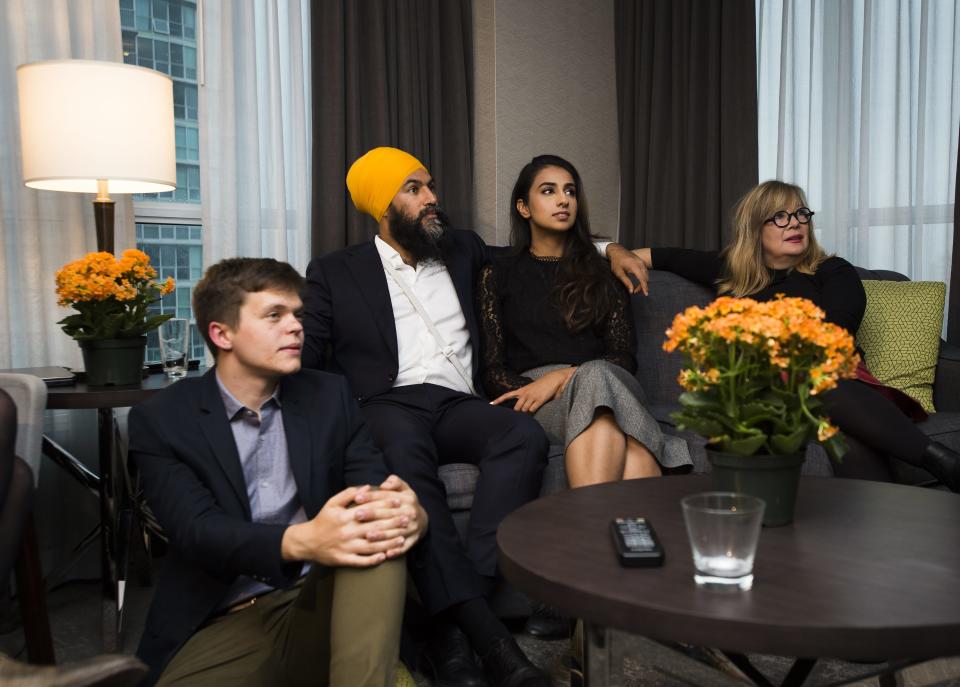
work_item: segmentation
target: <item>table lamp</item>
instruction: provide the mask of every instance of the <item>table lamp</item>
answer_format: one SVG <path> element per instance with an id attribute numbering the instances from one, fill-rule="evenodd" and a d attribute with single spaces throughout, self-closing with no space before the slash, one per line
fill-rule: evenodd
<path id="1" fill-rule="evenodd" d="M 82 60 L 52 60 L 21 65 L 17 69 L 23 174 L 26 186 L 43 190 L 96 193 L 94 202 L 98 251 L 114 252 L 114 204 L 110 193 L 149 193 L 172 191 L 176 186 L 175 135 L 172 80 L 169 76 L 146 68 L 114 62 Z"/>

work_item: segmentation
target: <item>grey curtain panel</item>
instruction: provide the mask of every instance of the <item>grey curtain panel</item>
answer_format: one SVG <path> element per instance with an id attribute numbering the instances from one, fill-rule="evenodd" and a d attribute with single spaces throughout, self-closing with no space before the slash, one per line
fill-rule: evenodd
<path id="1" fill-rule="evenodd" d="M 440 200 L 455 226 L 468 229 L 472 210 L 472 37 L 470 0 L 323 0 L 311 4 L 313 130 L 311 251 L 314 256 L 371 238 L 377 230 L 372 220 L 354 210 L 345 186 L 345 175 L 351 162 L 372 147 L 387 145 L 401 148 L 420 158 L 436 179 Z"/>
<path id="2" fill-rule="evenodd" d="M 755 0 L 616 0 L 616 55 L 621 178 L 620 241 L 629 246 L 677 246 L 704 249 L 720 248 L 729 234 L 729 214 L 734 202 L 758 181 L 755 19 Z"/>
<path id="3" fill-rule="evenodd" d="M 958 153 L 955 196 L 954 201 L 954 223 L 952 257 L 949 290 L 949 295 L 947 331 L 947 340 L 951 343 L 960 345 L 960 149 Z"/>

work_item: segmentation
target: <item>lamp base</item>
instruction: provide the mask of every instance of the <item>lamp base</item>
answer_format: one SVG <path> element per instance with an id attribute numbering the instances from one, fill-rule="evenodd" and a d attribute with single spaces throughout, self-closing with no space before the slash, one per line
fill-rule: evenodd
<path id="1" fill-rule="evenodd" d="M 114 251 L 114 209 L 115 203 L 111 200 L 93 200 L 97 239 L 97 249 L 101 252 L 108 252 L 112 254 Z"/>

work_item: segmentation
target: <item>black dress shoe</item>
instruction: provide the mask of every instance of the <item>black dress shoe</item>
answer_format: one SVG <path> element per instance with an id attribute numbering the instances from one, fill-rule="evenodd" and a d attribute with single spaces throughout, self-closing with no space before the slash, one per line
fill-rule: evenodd
<path id="1" fill-rule="evenodd" d="M 568 639 L 571 635 L 573 623 L 572 619 L 561 614 L 558 609 L 547 604 L 538 603 L 524 625 L 523 632 L 543 640 L 551 640 Z"/>
<path id="2" fill-rule="evenodd" d="M 960 454 L 939 442 L 931 442 L 926 448 L 921 460 L 921 466 L 925 468 L 949 489 L 954 492 L 960 492 Z"/>
<path id="3" fill-rule="evenodd" d="M 421 670 L 431 676 L 435 687 L 489 687 L 483 672 L 475 661 L 473 651 L 466 637 L 456 625 L 444 625 L 433 632 L 421 658 Z"/>
<path id="4" fill-rule="evenodd" d="M 492 687 L 551 687 L 551 681 L 548 676 L 532 664 L 517 644 L 513 638 L 497 638 L 485 654 L 481 657 Z"/>

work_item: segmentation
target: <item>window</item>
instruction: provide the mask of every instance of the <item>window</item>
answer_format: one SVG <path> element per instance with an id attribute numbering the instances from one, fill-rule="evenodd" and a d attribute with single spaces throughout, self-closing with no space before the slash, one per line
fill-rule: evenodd
<path id="1" fill-rule="evenodd" d="M 171 276 L 177 281 L 176 289 L 150 308 L 155 312 L 166 313 L 193 321 L 191 302 L 193 286 L 202 277 L 202 230 L 200 224 L 182 224 L 146 222 L 137 222 L 136 229 L 138 248 L 146 253 L 157 270 L 161 279 Z M 192 327 L 190 353 L 192 358 L 202 359 L 204 355 L 204 341 L 197 329 Z M 157 333 L 154 329 L 148 336 L 148 359 L 152 361 L 159 360 Z"/>
<path id="2" fill-rule="evenodd" d="M 760 179 L 779 178 L 803 185 L 816 216 L 818 236 L 825 249 L 864 267 L 895 270 L 915 279 L 949 282 L 956 178 L 957 135 L 960 112 L 956 83 L 960 68 L 960 45 L 955 38 L 960 12 L 956 3 L 818 2 L 811 0 L 757 0 L 758 137 Z"/>
<path id="3" fill-rule="evenodd" d="M 119 0 L 124 62 L 157 70 L 170 75 L 173 80 L 177 174 L 177 188 L 172 192 L 136 195 L 135 202 L 137 247 L 149 255 L 162 280 L 171 275 L 177 282 L 176 290 L 151 307 L 153 311 L 193 319 L 191 304 L 193 287 L 202 275 L 202 240 L 199 150 L 196 2 L 189 0 Z M 191 358 L 204 358 L 204 342 L 194 325 L 191 335 Z M 154 330 L 148 337 L 147 361 L 159 361 L 157 334 Z"/>

